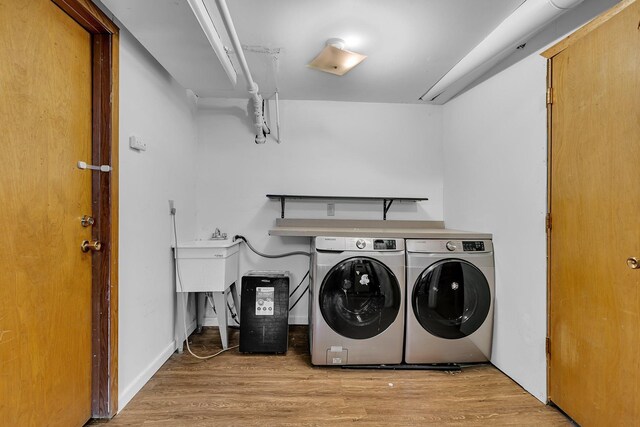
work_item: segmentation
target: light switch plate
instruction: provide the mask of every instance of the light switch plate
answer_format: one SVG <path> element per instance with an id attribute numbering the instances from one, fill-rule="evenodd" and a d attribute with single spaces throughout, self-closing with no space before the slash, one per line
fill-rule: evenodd
<path id="1" fill-rule="evenodd" d="M 130 148 L 140 151 L 146 151 L 147 147 L 146 143 L 143 142 L 141 138 L 132 135 L 129 139 L 129 144 Z"/>
<path id="2" fill-rule="evenodd" d="M 333 203 L 328 203 L 327 206 L 327 216 L 335 216 L 335 204 Z"/>

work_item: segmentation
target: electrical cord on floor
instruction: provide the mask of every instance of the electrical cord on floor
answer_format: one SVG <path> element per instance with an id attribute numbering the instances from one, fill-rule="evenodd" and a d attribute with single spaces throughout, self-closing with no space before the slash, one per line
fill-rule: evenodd
<path id="1" fill-rule="evenodd" d="M 299 255 L 310 257 L 312 255 L 308 252 L 302 251 L 295 251 L 286 253 L 278 254 L 266 254 L 259 251 L 254 248 L 244 236 L 240 235 L 235 235 L 233 241 L 240 239 L 249 247 L 249 249 L 259 256 L 267 258 L 280 258 L 292 256 Z"/>
<path id="2" fill-rule="evenodd" d="M 173 226 L 175 246 L 176 274 L 182 296 L 183 313 L 187 313 L 187 304 L 188 294 L 183 292 L 182 281 L 180 270 L 178 252 L 178 244 L 176 220 L 176 213 L 175 208 L 171 210 L 171 214 L 173 222 Z M 201 360 L 207 360 L 217 356 L 229 350 L 239 347 L 238 345 L 226 348 L 219 351 L 217 353 L 205 356 L 196 355 L 190 348 L 188 331 L 187 329 L 186 316 L 182 316 L 184 329 L 186 346 L 189 353 L 194 357 Z"/>

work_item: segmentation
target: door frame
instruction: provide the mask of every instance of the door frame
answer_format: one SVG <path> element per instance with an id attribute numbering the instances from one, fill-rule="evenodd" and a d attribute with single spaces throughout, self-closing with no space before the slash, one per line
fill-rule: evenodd
<path id="1" fill-rule="evenodd" d="M 92 369 L 91 380 L 92 408 L 92 418 L 110 418 L 116 414 L 118 407 L 118 223 L 118 85 L 119 28 L 90 0 L 50 0 L 91 34 L 92 56 L 92 165 L 111 165 L 110 173 L 92 172 L 92 210 L 95 221 L 91 238 L 101 241 L 103 250 L 92 254 Z"/>

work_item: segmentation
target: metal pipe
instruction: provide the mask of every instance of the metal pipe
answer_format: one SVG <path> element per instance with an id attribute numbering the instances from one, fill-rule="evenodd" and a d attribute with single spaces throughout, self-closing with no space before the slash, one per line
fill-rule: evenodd
<path id="1" fill-rule="evenodd" d="M 247 82 L 247 90 L 251 93 L 254 89 L 257 94 L 257 85 L 253 80 L 239 39 L 228 8 L 225 0 L 216 0 L 216 3 L 219 9 L 222 19 L 239 62 L 241 68 Z"/>
<path id="2" fill-rule="evenodd" d="M 238 37 L 228 8 L 225 0 L 215 0 L 220 12 L 222 20 L 225 26 L 240 66 L 247 82 L 247 89 L 254 103 L 254 125 L 256 129 L 256 137 L 255 142 L 260 144 L 266 141 L 265 134 L 270 132 L 264 120 L 263 111 L 263 99 L 259 92 L 258 85 L 254 82 L 243 51 L 242 46 Z"/>
<path id="3" fill-rule="evenodd" d="M 196 18 L 209 42 L 220 62 L 231 83 L 235 86 L 237 81 L 237 78 L 235 70 L 225 51 L 222 43 L 204 3 L 202 0 L 187 0 Z"/>
<path id="4" fill-rule="evenodd" d="M 502 59 L 515 51 L 516 47 L 522 44 L 548 24 L 566 11 L 578 5 L 584 0 L 527 0 L 501 23 L 482 41 L 424 94 L 419 99 L 428 102 L 443 104 Z"/>
<path id="5" fill-rule="evenodd" d="M 281 143 L 280 136 L 280 126 L 279 105 L 279 95 L 277 91 L 275 93 L 276 113 L 276 129 L 277 133 L 276 134 L 276 139 L 277 143 Z"/>

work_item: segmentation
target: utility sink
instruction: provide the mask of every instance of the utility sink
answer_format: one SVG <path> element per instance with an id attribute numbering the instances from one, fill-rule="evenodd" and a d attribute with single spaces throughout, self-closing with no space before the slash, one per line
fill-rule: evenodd
<path id="1" fill-rule="evenodd" d="M 201 330 L 206 309 L 205 292 L 211 292 L 213 301 L 217 315 L 221 341 L 223 349 L 228 349 L 228 341 L 227 296 L 231 293 L 237 315 L 240 309 L 237 287 L 239 272 L 239 250 L 240 240 L 234 242 L 228 238 L 223 240 L 200 240 L 181 242 L 174 246 L 174 253 L 176 273 L 176 292 L 180 293 L 176 299 L 176 316 L 174 330 L 177 349 L 181 354 L 186 336 L 186 313 L 187 301 L 189 293 L 196 293 L 197 297 L 196 306 L 197 330 Z"/>
<path id="2" fill-rule="evenodd" d="M 178 243 L 177 250 L 174 245 L 174 256 L 176 260 L 176 292 L 210 292 L 223 291 L 238 279 L 239 246 L 241 241 L 233 241 L 229 239 L 223 240 L 197 240 Z"/>

